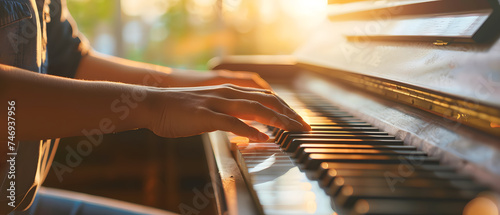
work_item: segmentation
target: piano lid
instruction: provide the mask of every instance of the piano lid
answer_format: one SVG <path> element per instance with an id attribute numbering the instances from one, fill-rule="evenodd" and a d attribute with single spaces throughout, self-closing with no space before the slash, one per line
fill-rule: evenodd
<path id="1" fill-rule="evenodd" d="M 401 83 L 421 89 L 453 96 L 474 103 L 484 104 L 498 109 L 500 105 L 500 44 L 498 37 L 500 22 L 499 0 L 377 0 L 373 1 L 353 0 L 328 0 L 329 19 L 293 54 L 300 64 L 311 65 L 332 70 L 338 70 Z"/>

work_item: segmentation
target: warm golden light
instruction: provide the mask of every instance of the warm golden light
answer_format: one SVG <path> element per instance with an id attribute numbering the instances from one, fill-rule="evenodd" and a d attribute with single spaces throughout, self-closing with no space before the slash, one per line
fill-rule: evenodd
<path id="1" fill-rule="evenodd" d="M 352 195 L 354 191 L 352 186 L 347 185 L 343 187 L 342 192 L 343 195 L 348 196 Z"/>
<path id="2" fill-rule="evenodd" d="M 354 209 L 357 213 L 362 214 L 366 213 L 368 212 L 370 207 L 369 206 L 368 202 L 366 200 L 362 199 L 360 200 L 358 200 L 356 204 Z"/>
<path id="3" fill-rule="evenodd" d="M 477 197 L 469 202 L 464 209 L 463 214 L 464 215 L 473 215 L 477 214 L 486 215 L 499 215 L 500 211 L 500 199 L 497 195 L 489 193 L 484 193 L 482 194 L 481 194 Z"/>
<path id="4" fill-rule="evenodd" d="M 145 22 L 151 23 L 155 21 L 167 12 L 169 8 L 176 4 L 180 0 L 121 0 L 121 7 L 122 11 L 125 15 L 134 17 L 137 16 L 141 17 Z"/>
<path id="5" fill-rule="evenodd" d="M 232 138 L 231 138 L 230 142 L 236 144 L 240 146 L 241 145 L 248 145 L 249 141 L 250 140 L 246 137 L 236 136 Z"/>

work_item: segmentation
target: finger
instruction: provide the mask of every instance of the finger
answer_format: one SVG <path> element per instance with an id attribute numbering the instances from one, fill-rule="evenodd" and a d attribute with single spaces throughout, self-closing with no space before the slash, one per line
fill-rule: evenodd
<path id="1" fill-rule="evenodd" d="M 275 94 L 265 94 L 257 92 L 248 92 L 237 90 L 226 90 L 222 96 L 226 98 L 233 99 L 244 99 L 256 101 L 273 110 L 281 114 L 289 116 L 293 119 L 300 122 L 306 130 L 310 130 L 310 126 L 303 119 L 303 118 L 292 109 L 280 98 Z"/>
<path id="2" fill-rule="evenodd" d="M 255 77 L 244 79 L 232 79 L 231 82 L 232 83 L 236 85 L 247 87 L 258 88 L 263 89 L 272 90 L 271 86 L 268 83 L 258 76 L 256 77 Z"/>
<path id="3" fill-rule="evenodd" d="M 237 118 L 226 114 L 220 113 L 207 109 L 205 114 L 206 118 L 203 122 L 207 122 L 207 130 L 219 130 L 231 132 L 235 134 L 235 135 L 247 137 L 254 141 L 265 141 L 269 139 L 269 136 L 261 132 L 255 128 L 243 122 Z"/>
<path id="4" fill-rule="evenodd" d="M 233 84 L 224 84 L 221 86 L 231 89 L 233 89 L 248 92 L 258 92 L 262 93 L 271 94 L 273 93 L 273 91 L 269 89 L 265 89 L 252 87 L 244 86 L 240 86 Z"/>
<path id="5" fill-rule="evenodd" d="M 218 73 L 221 77 L 226 77 L 231 83 L 242 86 L 247 87 L 252 87 L 266 89 L 271 90 L 270 86 L 265 80 L 261 78 L 259 74 L 252 72 L 239 71 L 219 70 Z"/>
<path id="6" fill-rule="evenodd" d="M 221 99 L 215 103 L 211 105 L 212 109 L 217 112 L 223 113 L 243 119 L 248 120 L 253 120 L 265 124 L 281 128 L 286 130 L 295 131 L 300 131 L 307 130 L 306 127 L 299 122 L 283 114 L 281 114 L 267 107 L 256 101 L 241 99 L 230 100 L 226 99 Z"/>

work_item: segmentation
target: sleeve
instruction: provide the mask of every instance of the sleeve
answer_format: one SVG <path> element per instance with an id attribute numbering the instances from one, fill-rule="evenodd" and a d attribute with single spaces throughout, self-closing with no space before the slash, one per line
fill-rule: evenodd
<path id="1" fill-rule="evenodd" d="M 78 31 L 77 26 L 70 14 L 66 4 L 66 0 L 52 0 L 50 4 L 51 17 L 51 21 L 47 23 L 47 36 L 48 74 L 72 78 L 74 77 L 79 64 L 82 57 L 88 54 L 90 46 L 86 38 Z"/>

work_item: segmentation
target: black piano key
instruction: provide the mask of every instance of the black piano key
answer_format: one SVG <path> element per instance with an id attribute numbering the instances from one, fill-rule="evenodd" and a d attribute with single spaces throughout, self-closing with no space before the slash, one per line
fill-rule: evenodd
<path id="1" fill-rule="evenodd" d="M 298 147 L 302 144 L 345 144 L 366 145 L 403 145 L 403 142 L 401 140 L 387 139 L 362 139 L 358 138 L 354 139 L 336 139 L 330 138 L 326 139 L 306 138 L 298 138 L 300 139 L 295 139 L 283 149 L 287 152 L 292 152 L 296 151 Z"/>
<path id="2" fill-rule="evenodd" d="M 395 139 L 395 137 L 389 135 L 385 132 L 373 132 L 367 131 L 369 132 L 361 131 L 330 131 L 326 133 L 318 133 L 314 132 L 308 133 L 290 133 L 286 134 L 283 132 L 280 139 L 276 143 L 282 147 L 286 147 L 293 139 L 300 138 L 339 138 L 346 137 L 342 139 L 352 139 L 357 137 L 361 137 L 358 139 L 377 139 L 381 138 L 386 139 Z"/>
<path id="3" fill-rule="evenodd" d="M 388 188 L 378 187 L 360 187 L 344 186 L 337 196 L 334 198 L 335 204 L 340 205 L 347 208 L 351 208 L 358 199 L 389 199 L 412 200 L 430 200 L 438 202 L 441 201 L 467 201 L 472 199 L 478 194 L 475 191 L 442 189 L 432 188 L 428 189 L 420 188 L 399 188 L 392 190 Z"/>
<path id="4" fill-rule="evenodd" d="M 328 154 L 311 154 L 302 166 L 308 170 L 316 170 L 322 162 L 352 163 L 379 163 L 397 164 L 405 162 L 424 164 L 439 164 L 439 159 L 433 157 L 417 156 L 405 156 L 397 155 L 399 156 L 387 155 L 350 155 Z"/>
<path id="5" fill-rule="evenodd" d="M 349 177 L 353 178 L 358 177 L 368 177 L 375 178 L 379 177 L 381 178 L 392 177 L 405 179 L 408 178 L 416 178 L 439 179 L 472 180 L 470 177 L 465 175 L 454 172 L 444 171 L 434 171 L 416 170 L 409 172 L 401 172 L 397 169 L 389 170 L 380 169 L 372 170 L 357 170 L 335 169 L 329 169 L 319 182 L 321 187 L 329 187 L 332 182 L 338 177 Z"/>
<path id="6" fill-rule="evenodd" d="M 281 131 L 282 131 L 282 129 L 275 127 L 273 127 L 272 131 L 272 135 L 275 136 Z"/>
<path id="7" fill-rule="evenodd" d="M 274 132 L 273 135 L 275 138 L 276 140 L 276 138 L 281 136 L 284 131 L 285 133 L 285 130 L 281 129 L 277 130 L 276 132 L 272 131 Z"/>
<path id="8" fill-rule="evenodd" d="M 398 155 L 411 156 L 409 155 L 416 156 L 426 156 L 426 153 L 425 153 L 421 151 L 395 150 L 391 150 L 365 149 L 319 149 L 315 148 L 317 149 L 305 149 L 301 155 L 297 158 L 297 162 L 303 163 L 304 161 L 308 159 L 309 155 L 314 154 L 338 154 L 369 155 Z"/>
<path id="9" fill-rule="evenodd" d="M 281 134 L 275 137 L 275 141 L 279 142 L 282 141 L 292 134 L 317 134 L 326 135 L 330 134 L 335 135 L 341 134 L 358 135 L 390 135 L 386 132 L 380 131 L 358 131 L 360 130 L 354 131 L 322 131 L 313 130 L 311 131 L 287 131 L 281 132 Z"/>
<path id="10" fill-rule="evenodd" d="M 311 129 L 314 131 L 379 131 L 379 129 L 375 127 L 358 127 L 344 126 L 346 127 L 340 126 L 311 126 Z"/>
<path id="11" fill-rule="evenodd" d="M 415 178 L 393 177 L 336 177 L 325 189 L 326 193 L 332 196 L 336 196 L 344 186 L 359 187 L 381 187 L 386 189 L 390 189 L 389 192 L 393 189 L 402 188 L 437 188 L 456 189 L 469 190 L 482 191 L 486 189 L 485 187 L 478 185 L 473 181 L 467 178 L 447 179 L 449 178 Z"/>
<path id="12" fill-rule="evenodd" d="M 328 133 L 337 134 L 343 134 L 341 133 L 350 134 L 369 134 L 384 135 L 388 135 L 388 133 L 387 132 L 379 131 L 364 131 L 360 130 L 352 131 L 335 131 L 317 130 L 314 130 L 310 131 L 285 131 L 277 132 L 275 136 L 274 136 L 276 141 L 278 141 L 283 138 L 286 138 L 288 135 L 293 134 L 330 134 Z M 338 127 L 360 127 L 357 125 L 348 125 L 346 126 L 335 126 Z"/>
<path id="13" fill-rule="evenodd" d="M 305 149 L 367 149 L 384 150 L 415 151 L 418 149 L 414 146 L 402 145 L 363 145 L 343 144 L 301 144 L 294 153 L 293 152 L 292 158 L 297 158 L 302 155 Z"/>
<path id="14" fill-rule="evenodd" d="M 447 166 L 432 164 L 426 165 L 428 164 L 422 165 L 414 165 L 410 163 L 402 164 L 369 164 L 347 163 L 333 163 L 324 162 L 320 166 L 314 173 L 315 174 L 307 175 L 314 179 L 322 179 L 328 170 L 334 168 L 334 169 L 351 170 L 380 170 L 397 171 L 401 174 L 406 175 L 414 171 L 426 171 L 455 172 L 454 168 Z"/>
<path id="15" fill-rule="evenodd" d="M 360 199 L 355 204 L 351 212 L 351 215 L 402 215 L 400 214 L 410 215 L 460 215 L 469 201 L 463 200 L 434 201 L 430 200 L 411 200 L 389 199 Z"/>
<path id="16" fill-rule="evenodd" d="M 361 120 L 356 118 L 352 118 L 348 117 L 350 118 L 330 118 L 329 120 L 332 122 L 342 123 L 353 122 L 365 122 Z M 325 118 L 327 117 L 320 116 L 317 118 Z M 314 116 L 313 119 L 314 121 Z"/>
<path id="17" fill-rule="evenodd" d="M 379 129 L 375 127 L 368 127 L 360 126 L 362 127 L 354 126 L 349 126 L 351 125 L 346 126 L 328 125 L 324 125 L 320 126 L 311 126 L 312 131 L 366 131 L 366 132 L 370 131 L 374 132 L 379 131 Z M 276 137 L 279 137 L 286 131 L 278 128 L 276 128 L 272 131 L 272 135 Z"/>
<path id="18" fill-rule="evenodd" d="M 372 125 L 368 123 L 361 121 L 357 122 L 337 122 L 319 123 L 309 123 L 310 126 L 333 126 L 350 127 L 372 127 Z"/>

